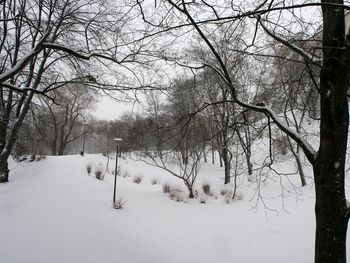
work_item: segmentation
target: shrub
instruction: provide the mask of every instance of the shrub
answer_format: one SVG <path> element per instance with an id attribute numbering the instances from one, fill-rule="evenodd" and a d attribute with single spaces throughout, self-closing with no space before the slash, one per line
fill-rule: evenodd
<path id="1" fill-rule="evenodd" d="M 143 176 L 141 175 L 137 175 L 133 177 L 133 182 L 137 184 L 140 184 L 142 182 L 143 178 Z"/>
<path id="2" fill-rule="evenodd" d="M 223 196 L 227 195 L 229 193 L 233 194 L 234 186 L 231 184 L 225 184 L 220 191 L 220 194 Z"/>
<path id="3" fill-rule="evenodd" d="M 238 200 L 242 200 L 244 196 L 243 192 L 237 191 L 236 190 L 235 198 L 234 199 Z"/>
<path id="4" fill-rule="evenodd" d="M 255 182 L 256 181 L 256 177 L 253 175 L 248 175 L 247 180 L 248 178 L 248 182 Z"/>
<path id="5" fill-rule="evenodd" d="M 29 158 L 26 156 L 14 156 L 14 159 L 19 162 L 25 161 Z"/>
<path id="6" fill-rule="evenodd" d="M 101 180 L 105 179 L 104 178 L 104 174 L 102 168 L 101 169 L 100 167 L 96 169 L 95 172 L 96 179 Z"/>
<path id="7" fill-rule="evenodd" d="M 169 195 L 170 199 L 178 202 L 181 202 L 185 200 L 185 196 L 182 189 L 179 187 L 171 187 L 169 193 Z"/>
<path id="8" fill-rule="evenodd" d="M 224 196 L 225 201 L 228 205 L 229 204 L 231 203 L 233 199 L 232 200 L 233 195 L 233 192 L 232 191 L 228 191 Z"/>
<path id="9" fill-rule="evenodd" d="M 86 167 L 88 175 L 89 174 L 90 175 L 92 169 L 92 165 L 90 164 L 89 163 Z"/>
<path id="10" fill-rule="evenodd" d="M 230 204 L 232 201 L 237 200 L 242 200 L 244 195 L 243 194 L 242 192 L 236 190 L 235 195 L 236 196 L 233 196 L 234 192 L 232 188 L 231 190 L 226 193 L 224 197 L 225 198 L 225 202 L 228 204 Z"/>
<path id="11" fill-rule="evenodd" d="M 286 155 L 288 152 L 288 140 L 286 136 L 282 136 L 277 138 L 273 141 L 273 145 L 277 154 Z"/>
<path id="12" fill-rule="evenodd" d="M 160 184 L 159 183 L 159 179 L 155 177 L 156 178 L 152 178 L 151 180 L 151 184 L 154 185 Z"/>
<path id="13" fill-rule="evenodd" d="M 129 172 L 125 171 L 122 175 L 124 178 L 129 177 L 130 177 L 130 176 Z"/>
<path id="14" fill-rule="evenodd" d="M 208 201 L 209 197 L 206 193 L 202 193 L 198 195 L 198 199 L 200 203 L 204 204 Z"/>
<path id="15" fill-rule="evenodd" d="M 208 196 L 212 196 L 213 194 L 211 191 L 211 186 L 208 182 L 204 182 L 202 185 L 202 187 L 203 193 L 207 195 Z"/>
<path id="16" fill-rule="evenodd" d="M 120 209 L 124 208 L 126 201 L 122 196 L 121 198 L 117 198 L 117 199 L 113 204 L 113 208 L 116 209 Z"/>
<path id="17" fill-rule="evenodd" d="M 224 196 L 230 191 L 228 188 L 223 188 L 224 189 L 221 189 L 220 193 L 223 197 Z"/>
<path id="18" fill-rule="evenodd" d="M 36 161 L 40 161 L 46 159 L 46 156 L 41 154 L 42 155 L 39 155 L 36 159 Z"/>
<path id="19" fill-rule="evenodd" d="M 162 185 L 163 191 L 163 193 L 169 193 L 171 189 L 171 188 L 170 184 L 167 182 L 166 182 Z"/>

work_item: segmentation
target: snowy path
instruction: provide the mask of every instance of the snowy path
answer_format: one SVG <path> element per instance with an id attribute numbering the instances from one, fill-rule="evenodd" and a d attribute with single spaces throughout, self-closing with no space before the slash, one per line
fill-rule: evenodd
<path id="1" fill-rule="evenodd" d="M 148 256 L 145 252 L 140 255 L 127 244 L 113 226 L 104 224 L 103 213 L 110 213 L 112 217 L 115 210 L 99 211 L 99 205 L 104 202 L 101 195 L 96 195 L 96 180 L 85 175 L 85 163 L 79 158 L 74 157 L 71 161 L 64 157 L 46 160 L 44 166 L 40 163 L 33 164 L 34 169 L 24 177 L 5 186 L 9 189 L 2 190 L 0 209 L 1 216 L 0 221 L 0 230 L 1 236 L 0 240 L 1 262 L 6 263 L 42 263 L 105 262 L 145 262 Z M 110 199 L 106 197 L 105 201 L 109 207 Z M 148 258 L 147 262 L 152 262 L 152 257 Z"/>
<path id="2" fill-rule="evenodd" d="M 95 262 L 146 263 L 210 263 L 214 262 L 225 263 L 243 263 L 312 262 L 314 222 L 312 209 L 314 200 L 307 199 L 289 204 L 290 214 L 282 213 L 278 216 L 265 217 L 265 212 L 262 208 L 258 213 L 251 212 L 249 200 L 244 200 L 230 205 L 224 204 L 222 200 L 213 200 L 204 206 L 195 200 L 187 204 L 171 201 L 161 191 L 161 186 L 154 186 L 146 181 L 139 185 L 132 183 L 130 178 L 118 178 L 118 193 L 127 199 L 126 209 L 114 211 L 111 207 L 113 175 L 107 175 L 103 183 L 86 174 L 86 160 L 78 156 L 53 157 L 37 163 L 31 163 L 24 169 L 13 170 L 13 175 L 11 183 L 0 186 L 0 263 L 91 263 Z M 147 169 L 136 164 L 122 161 L 122 166 L 132 171 L 138 168 L 146 173 Z M 154 176 L 155 171 L 147 171 Z"/>

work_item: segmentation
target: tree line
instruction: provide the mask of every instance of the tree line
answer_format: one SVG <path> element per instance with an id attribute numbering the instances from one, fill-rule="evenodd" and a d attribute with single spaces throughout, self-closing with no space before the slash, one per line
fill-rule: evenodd
<path id="1" fill-rule="evenodd" d="M 280 1 L 253 1 L 241 2 L 209 1 L 149 1 L 124 2 L 115 6 L 102 1 L 71 1 L 67 0 L 19 1 L 2 0 L 0 4 L 1 21 L 0 58 L 1 65 L 0 78 L 0 161 L 1 181 L 7 182 L 9 176 L 8 159 L 19 137 L 20 129 L 33 104 L 37 103 L 36 94 L 44 95 L 70 84 L 83 84 L 87 87 L 121 90 L 174 88 L 168 95 L 172 111 L 165 116 L 182 128 L 176 132 L 166 132 L 164 141 L 161 129 L 155 129 L 159 136 L 147 136 L 139 143 L 153 139 L 152 150 L 174 148 L 172 140 L 182 133 L 176 146 L 184 164 L 188 163 L 193 148 L 201 147 L 199 138 L 207 135 L 191 133 L 193 125 L 195 132 L 206 116 L 205 111 L 210 107 L 215 114 L 214 124 L 220 127 L 218 136 L 221 156 L 226 160 L 232 157 L 227 146 L 233 133 L 237 135 L 239 142 L 255 140 L 244 132 L 257 132 L 250 124 L 257 113 L 264 114 L 266 122 L 259 127 L 267 129 L 270 139 L 273 135 L 271 127 L 272 123 L 285 135 L 283 141 L 289 146 L 297 163 L 302 184 L 306 183 L 302 175 L 301 152 L 313 167 L 316 196 L 316 226 L 315 263 L 346 262 L 346 233 L 350 214 L 345 195 L 345 175 L 349 114 L 348 109 L 349 65 L 349 27 L 345 24 L 349 7 L 346 2 L 338 0 L 310 2 Z M 305 134 L 305 122 L 320 123 L 318 143 L 314 143 Z M 157 114 L 153 111 L 152 125 L 156 127 L 164 116 L 156 106 Z M 57 125 L 56 151 L 61 152 L 59 144 L 65 145 Z M 251 154 L 248 142 L 242 147 L 247 159 Z M 44 102 L 39 103 L 40 107 L 46 106 L 49 115 L 52 104 Z M 306 16 L 302 10 L 310 10 L 316 15 Z M 195 98 L 209 99 L 203 103 L 197 104 Z M 40 120 L 33 109 L 33 119 Z M 70 112 L 75 110 L 63 107 L 63 111 Z M 199 84 L 198 78 L 207 80 Z M 184 80 L 178 80 L 185 73 Z M 209 89 L 201 88 L 207 84 Z M 41 129 L 43 136 L 47 131 Z M 139 140 L 136 130 L 135 139 Z"/>

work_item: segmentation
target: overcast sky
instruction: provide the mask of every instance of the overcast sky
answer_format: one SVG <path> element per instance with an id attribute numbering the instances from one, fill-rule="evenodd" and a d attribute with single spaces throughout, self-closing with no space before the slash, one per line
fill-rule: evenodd
<path id="1" fill-rule="evenodd" d="M 133 113 L 141 112 L 141 108 L 137 103 L 133 103 L 119 102 L 115 100 L 105 97 L 98 103 L 96 108 L 93 114 L 96 118 L 106 120 L 112 120 L 119 119 L 124 112 L 135 112 Z"/>

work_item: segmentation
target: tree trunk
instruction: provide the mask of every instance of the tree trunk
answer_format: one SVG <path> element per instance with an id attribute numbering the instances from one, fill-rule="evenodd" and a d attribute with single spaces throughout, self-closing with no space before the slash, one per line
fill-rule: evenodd
<path id="1" fill-rule="evenodd" d="M 212 163 L 214 166 L 215 162 L 215 151 L 214 147 L 211 147 L 212 157 Z"/>
<path id="2" fill-rule="evenodd" d="M 231 171 L 231 164 L 229 156 L 229 152 L 227 148 L 225 146 L 222 151 L 222 158 L 224 165 L 224 184 L 226 184 L 230 183 Z"/>
<path id="3" fill-rule="evenodd" d="M 347 92 L 349 85 L 349 43 L 347 43 L 345 36 L 345 24 L 344 9 L 339 7 L 328 5 L 322 5 L 323 21 L 323 61 L 320 78 L 321 113 L 320 136 L 320 147 L 316 159 L 313 164 L 315 181 L 316 197 L 316 203 L 315 207 L 316 221 L 315 263 L 346 263 L 346 239 L 349 211 L 346 200 L 345 193 L 345 168 L 349 117 L 347 97 Z M 343 1 L 338 0 L 330 1 L 328 0 L 321 3 L 332 3 L 343 5 Z"/>
<path id="4" fill-rule="evenodd" d="M 9 178 L 9 172 L 7 159 L 4 163 L 2 171 L 0 171 L 0 183 L 4 183 L 8 182 Z"/>
<path id="5" fill-rule="evenodd" d="M 207 163 L 208 162 L 207 157 L 207 153 L 205 149 L 205 145 L 203 146 L 202 147 L 203 156 L 204 160 L 204 163 Z"/>
<path id="6" fill-rule="evenodd" d="M 247 165 L 248 171 L 248 175 L 252 175 L 253 173 L 253 166 L 250 160 L 251 158 L 250 150 L 249 152 L 247 152 L 249 151 L 245 152 L 245 154 Z"/>
<path id="7" fill-rule="evenodd" d="M 194 198 L 194 192 L 192 187 L 190 186 L 188 186 L 189 194 L 189 198 L 192 198 L 190 199 Z"/>
<path id="8" fill-rule="evenodd" d="M 243 150 L 246 160 L 248 171 L 248 175 L 252 175 L 253 171 L 253 166 L 251 162 L 251 142 L 249 132 L 249 127 L 246 131 L 246 129 L 244 130 L 245 138 L 245 142 L 243 139 L 239 130 L 237 128 L 236 132 L 238 136 L 241 147 Z"/>
<path id="9" fill-rule="evenodd" d="M 7 130 L 8 120 L 5 118 L 1 118 L 0 123 L 0 152 L 2 152 L 6 144 Z M 7 158 L 3 160 L 0 161 L 4 164 L 0 166 L 3 168 L 0 171 L 0 183 L 3 183 L 8 182 L 9 174 L 9 172 Z"/>
<path id="10" fill-rule="evenodd" d="M 346 263 L 346 239 L 348 220 L 348 211 L 344 194 L 343 187 L 337 177 L 344 175 L 337 169 L 331 167 L 330 163 L 337 164 L 336 160 L 333 162 L 328 159 L 328 160 L 316 166 L 314 170 L 316 180 L 316 206 L 315 210 L 316 214 L 316 231 L 315 254 L 315 263 Z M 331 169 L 325 169 L 327 165 Z M 320 163 L 322 158 L 319 158 Z"/>
<path id="11" fill-rule="evenodd" d="M 58 147 L 57 155 L 61 156 L 64 155 L 64 151 L 66 147 L 67 144 L 64 142 L 60 142 L 60 145 Z"/>
<path id="12" fill-rule="evenodd" d="M 56 139 L 54 139 L 53 141 L 52 139 L 51 146 L 51 154 L 54 156 L 58 155 L 57 154 L 57 148 Z"/>
<path id="13" fill-rule="evenodd" d="M 293 155 L 295 159 L 297 166 L 298 171 L 302 186 L 306 186 L 307 184 L 306 180 L 305 175 L 302 164 L 300 157 L 300 152 L 299 147 L 298 145 L 296 150 L 295 151 L 291 142 L 288 139 L 289 144 L 289 148 Z"/>
<path id="14" fill-rule="evenodd" d="M 292 151 L 297 164 L 297 167 L 302 186 L 306 186 L 307 184 L 304 171 L 300 158 L 300 156 L 298 152 L 294 153 L 294 151 Z"/>
<path id="15" fill-rule="evenodd" d="M 191 182 L 189 181 L 188 180 L 184 178 L 183 181 L 189 192 L 189 198 L 191 198 L 191 199 L 195 197 L 194 194 L 193 188 L 193 184 L 189 183 Z"/>
<path id="16" fill-rule="evenodd" d="M 60 156 L 64 155 L 64 148 L 66 147 L 59 147 L 59 149 L 57 155 Z"/>

